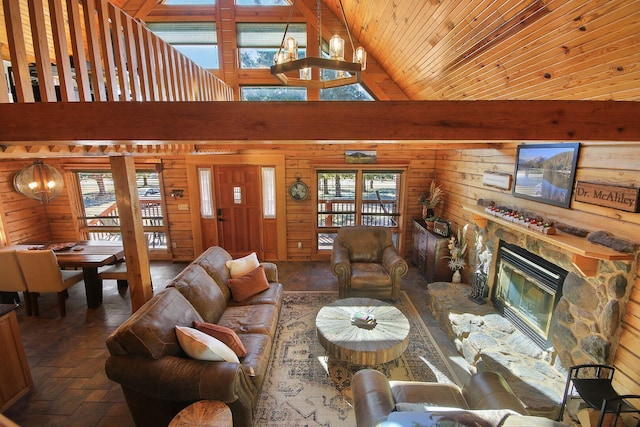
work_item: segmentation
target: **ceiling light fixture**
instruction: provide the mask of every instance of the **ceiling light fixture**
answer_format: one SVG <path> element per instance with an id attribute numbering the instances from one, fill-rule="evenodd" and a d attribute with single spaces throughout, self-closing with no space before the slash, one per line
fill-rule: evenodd
<path id="1" fill-rule="evenodd" d="M 339 2 L 344 24 L 347 32 L 353 53 L 353 62 L 345 61 L 345 40 L 338 35 L 333 35 L 329 42 L 329 58 L 322 57 L 323 47 L 321 13 L 321 0 L 317 0 L 318 57 L 312 57 L 298 58 L 298 42 L 292 37 L 287 37 L 287 33 L 296 1 L 294 0 L 292 4 L 287 24 L 280 47 L 275 58 L 275 64 L 270 68 L 270 72 L 284 85 L 323 89 L 348 85 L 361 82 L 361 72 L 366 69 L 366 51 L 361 46 L 355 50 L 341 0 Z"/>
<path id="2" fill-rule="evenodd" d="M 13 180 L 14 187 L 16 191 L 25 196 L 33 199 L 38 200 L 42 203 L 47 203 L 59 195 L 64 187 L 64 181 L 60 172 L 51 166 L 43 164 L 42 161 L 36 160 L 34 163 L 16 174 Z"/>

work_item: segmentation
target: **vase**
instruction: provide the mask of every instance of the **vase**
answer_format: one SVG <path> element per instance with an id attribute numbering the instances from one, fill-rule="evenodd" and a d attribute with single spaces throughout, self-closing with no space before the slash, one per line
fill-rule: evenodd
<path id="1" fill-rule="evenodd" d="M 461 274 L 459 270 L 455 270 L 452 277 L 452 283 L 461 283 Z"/>

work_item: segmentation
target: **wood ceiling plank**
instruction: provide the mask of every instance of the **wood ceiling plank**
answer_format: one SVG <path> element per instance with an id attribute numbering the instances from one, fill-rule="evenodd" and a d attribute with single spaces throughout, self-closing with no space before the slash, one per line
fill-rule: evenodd
<path id="1" fill-rule="evenodd" d="M 507 90 L 514 95 L 518 80 L 524 81 L 520 86 L 530 87 L 530 78 L 535 75 L 540 76 L 542 72 L 549 72 L 551 76 L 556 76 L 554 70 L 565 64 L 572 64 L 576 68 L 574 72 L 589 65 L 584 62 L 588 56 L 599 55 L 601 51 L 606 52 L 605 46 L 611 51 L 614 44 L 622 35 L 617 32 L 629 25 L 633 25 L 635 19 L 623 10 L 615 14 L 608 14 L 602 15 L 612 19 L 606 21 L 601 20 L 593 31 L 595 34 L 575 36 L 575 31 L 565 31 L 563 39 L 556 37 L 556 41 L 566 47 L 562 60 L 558 60 L 557 48 L 550 53 L 544 44 L 538 43 L 538 47 L 532 45 L 520 56 L 526 56 L 521 59 L 517 57 L 501 63 L 502 68 L 509 69 L 511 62 L 518 71 L 517 76 L 511 74 Z M 477 80 L 483 84 L 492 88 L 492 93 L 495 94 L 500 82 L 490 82 L 485 78 L 478 76 Z M 474 85 L 467 84 L 465 86 L 466 93 L 480 97 L 479 92 L 473 92 Z M 475 77 L 474 73 L 468 72 L 467 76 Z M 553 93 L 554 89 L 548 88 L 547 93 Z M 630 53 L 625 53 L 621 56 L 628 58 Z"/>

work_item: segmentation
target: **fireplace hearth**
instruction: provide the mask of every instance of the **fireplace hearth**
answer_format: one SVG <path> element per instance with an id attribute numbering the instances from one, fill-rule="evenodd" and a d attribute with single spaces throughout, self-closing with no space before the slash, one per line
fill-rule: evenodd
<path id="1" fill-rule="evenodd" d="M 550 331 L 554 310 L 562 294 L 562 285 L 568 273 L 564 269 L 518 246 L 500 240 L 493 291 L 491 299 L 495 308 L 517 328 L 536 343 L 541 349 L 545 350 L 552 347 Z"/>

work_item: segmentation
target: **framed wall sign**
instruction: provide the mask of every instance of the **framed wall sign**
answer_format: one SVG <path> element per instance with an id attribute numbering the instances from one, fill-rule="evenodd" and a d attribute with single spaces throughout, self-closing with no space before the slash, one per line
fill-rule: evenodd
<path id="1" fill-rule="evenodd" d="M 560 143 L 558 144 L 530 144 L 518 146 L 514 177 L 513 196 L 567 208 L 570 207 L 572 193 L 578 157 L 579 143 Z"/>
<path id="2" fill-rule="evenodd" d="M 640 189 L 635 187 L 630 187 L 601 183 L 578 181 L 576 185 L 575 195 L 574 197 L 576 201 L 612 208 L 625 211 L 637 213 L 640 207 Z"/>
<path id="3" fill-rule="evenodd" d="M 497 188 L 505 190 L 511 190 L 512 175 L 507 173 L 490 171 L 485 171 L 483 174 L 482 181 L 483 185 Z"/>

